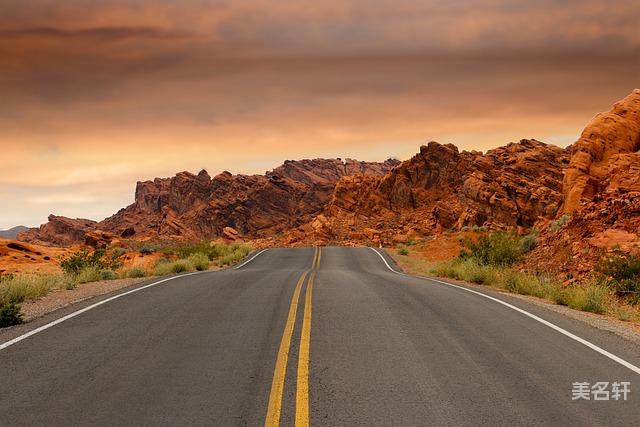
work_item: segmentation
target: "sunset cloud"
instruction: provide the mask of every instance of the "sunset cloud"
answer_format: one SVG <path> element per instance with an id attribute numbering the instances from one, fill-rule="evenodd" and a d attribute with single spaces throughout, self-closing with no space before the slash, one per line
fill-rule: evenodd
<path id="1" fill-rule="evenodd" d="M 310 157 L 351 157 L 370 160 L 411 156 L 423 141 L 453 142 L 465 149 L 488 149 L 521 138 L 535 138 L 563 145 L 571 142 L 590 118 L 640 85 L 640 34 L 637 30 L 640 9 L 629 1 L 531 1 L 481 0 L 468 2 L 362 1 L 172 1 L 6 0 L 0 6 L 0 143 L 5 161 L 0 169 L 0 229 L 20 223 L 37 225 L 51 212 L 102 219 L 132 200 L 135 181 L 205 168 L 213 175 L 223 170 L 260 174 L 287 159 Z"/>

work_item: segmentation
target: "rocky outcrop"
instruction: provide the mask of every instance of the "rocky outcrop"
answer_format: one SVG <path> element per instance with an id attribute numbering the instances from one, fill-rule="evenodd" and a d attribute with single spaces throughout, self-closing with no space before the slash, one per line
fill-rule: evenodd
<path id="1" fill-rule="evenodd" d="M 547 228 L 540 237 L 538 246 L 527 258 L 527 268 L 555 272 L 572 278 L 590 274 L 602 255 L 613 249 L 629 253 L 640 251 L 640 152 L 640 90 L 636 89 L 628 96 L 614 105 L 611 111 L 596 115 L 586 127 L 580 138 L 573 147 L 570 165 L 565 171 L 563 187 L 565 217 L 556 223 L 563 226 Z"/>
<path id="2" fill-rule="evenodd" d="M 564 181 L 564 212 L 572 213 L 580 209 L 581 203 L 591 201 L 597 194 L 621 191 L 638 191 L 640 184 L 637 173 L 640 145 L 640 89 L 636 89 L 628 96 L 614 105 L 611 111 L 597 114 L 583 131 L 580 138 L 573 146 L 571 161 L 565 172 Z M 637 169 L 633 173 L 630 169 Z"/>
<path id="3" fill-rule="evenodd" d="M 18 233 L 17 238 L 19 240 L 27 242 L 45 244 L 50 244 L 58 246 L 68 246 L 76 244 L 84 244 L 87 232 L 92 230 L 96 227 L 97 222 L 86 219 L 73 219 L 60 216 L 49 215 L 48 222 L 39 227 Z"/>
<path id="4" fill-rule="evenodd" d="M 455 145 L 432 142 L 420 148 L 420 152 L 382 177 L 355 175 L 341 178 L 325 211 L 331 225 L 333 239 L 348 240 L 364 235 L 364 240 L 392 244 L 396 234 L 406 235 L 411 234 L 425 235 L 448 229 L 461 229 L 467 226 L 489 225 L 499 228 L 516 227 L 528 228 L 541 221 L 554 218 L 562 205 L 562 171 L 569 161 L 569 151 L 534 140 L 524 140 L 486 152 L 460 152 Z"/>
<path id="5" fill-rule="evenodd" d="M 392 159 L 382 163 L 335 159 L 315 159 L 313 160 L 287 161 L 277 168 L 262 175 L 233 175 L 227 171 L 212 177 L 204 170 L 196 175 L 188 172 L 182 172 L 171 178 L 161 178 L 137 183 L 134 203 L 101 222 L 74 220 L 61 217 L 50 217 L 50 222 L 24 235 L 24 239 L 30 241 L 42 241 L 62 245 L 85 243 L 100 247 L 117 238 L 146 239 L 156 237 L 188 239 L 192 240 L 221 237 L 231 240 L 246 239 L 277 235 L 310 221 L 323 210 L 340 178 L 352 174 L 381 176 L 400 162 Z"/>

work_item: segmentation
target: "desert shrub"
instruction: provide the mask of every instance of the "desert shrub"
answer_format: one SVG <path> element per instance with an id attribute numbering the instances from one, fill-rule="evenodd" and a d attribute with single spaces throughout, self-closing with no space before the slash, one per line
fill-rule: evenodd
<path id="1" fill-rule="evenodd" d="M 539 234 L 539 231 L 536 229 L 531 229 L 531 231 L 520 240 L 520 249 L 521 253 L 526 253 L 532 250 L 536 247 Z"/>
<path id="2" fill-rule="evenodd" d="M 118 274 L 115 272 L 111 270 L 107 269 L 102 269 L 104 270 L 100 270 L 99 275 L 100 273 L 100 280 L 113 280 L 118 279 Z"/>
<path id="3" fill-rule="evenodd" d="M 134 267 L 127 271 L 127 277 L 132 278 L 139 278 L 144 277 L 146 276 L 146 272 L 140 268 L 136 267 Z"/>
<path id="4" fill-rule="evenodd" d="M 120 247 L 116 247 L 111 250 L 111 258 L 112 260 L 116 260 L 126 253 L 127 253 L 127 250 L 124 248 Z"/>
<path id="5" fill-rule="evenodd" d="M 471 228 L 472 231 L 475 232 L 482 232 L 486 231 L 486 227 L 484 226 L 473 225 Z"/>
<path id="6" fill-rule="evenodd" d="M 195 253 L 190 255 L 187 260 L 196 270 L 201 271 L 208 270 L 210 263 L 209 258 L 205 254 L 199 253 Z"/>
<path id="7" fill-rule="evenodd" d="M 60 264 L 60 266 L 65 273 L 70 274 L 75 274 L 80 273 L 81 270 L 92 267 L 98 269 L 104 268 L 104 263 L 103 258 L 104 254 L 104 250 L 96 250 L 92 253 L 90 253 L 85 249 L 81 249 L 69 257 L 63 260 Z"/>
<path id="8" fill-rule="evenodd" d="M 523 295 L 529 295 L 544 298 L 549 296 L 549 289 L 539 278 L 533 275 L 509 269 L 504 271 L 501 286 L 507 291 Z"/>
<path id="9" fill-rule="evenodd" d="M 556 233 L 560 231 L 569 221 L 571 217 L 571 216 L 567 214 L 563 214 L 561 217 L 556 220 L 552 222 L 549 228 L 551 232 Z"/>
<path id="10" fill-rule="evenodd" d="M 170 261 L 164 258 L 161 258 L 156 264 L 154 267 L 153 271 L 153 275 L 160 276 L 162 276 L 167 275 L 172 273 L 173 262 Z"/>
<path id="11" fill-rule="evenodd" d="M 150 244 L 144 244 L 139 250 L 140 253 L 146 255 L 151 254 L 157 252 L 160 248 L 159 246 Z"/>
<path id="12" fill-rule="evenodd" d="M 73 278 L 76 284 L 81 284 L 91 282 L 99 281 L 101 278 L 100 268 L 96 266 L 89 266 L 91 267 L 86 267 L 74 274 Z"/>
<path id="13" fill-rule="evenodd" d="M 22 323 L 22 315 L 20 312 L 20 306 L 14 303 L 5 304 L 0 307 L 0 328 L 5 327 L 16 325 Z"/>
<path id="14" fill-rule="evenodd" d="M 180 273 L 188 271 L 190 266 L 186 260 L 179 260 L 175 262 L 174 262 L 172 266 L 172 272 L 177 274 Z"/>
<path id="15" fill-rule="evenodd" d="M 471 259 L 482 265 L 504 266 L 508 266 L 512 265 L 519 260 L 521 254 L 519 240 L 514 233 L 496 232 L 486 235 L 479 236 L 477 243 L 467 237 L 463 242 L 463 248 L 460 254 L 460 259 Z"/>
<path id="16" fill-rule="evenodd" d="M 68 283 L 75 283 L 69 275 L 57 274 L 37 274 L 29 275 L 25 274 L 23 275 L 17 275 L 3 279 L 0 283 L 0 305 L 12 303 L 20 303 L 27 299 L 35 299 L 45 295 L 52 289 L 61 289 L 66 288 Z"/>
<path id="17" fill-rule="evenodd" d="M 636 254 L 626 254 L 618 250 L 607 256 L 602 258 L 595 269 L 606 276 L 609 284 L 615 291 L 619 295 L 627 297 L 630 301 L 637 302 L 640 298 L 640 256 Z"/>
<path id="18" fill-rule="evenodd" d="M 571 291 L 568 300 L 568 306 L 574 309 L 601 314 L 606 312 L 609 300 L 611 296 L 611 290 L 606 287 L 602 282 L 596 279 L 593 279 L 579 286 L 571 287 Z"/>
<path id="19" fill-rule="evenodd" d="M 401 255 L 405 256 L 409 254 L 409 252 L 407 248 L 403 246 L 400 246 L 398 249 L 398 254 Z"/>
<path id="20" fill-rule="evenodd" d="M 417 244 L 417 241 L 415 237 L 411 236 L 412 237 L 409 237 L 405 243 L 406 246 L 412 246 Z"/>

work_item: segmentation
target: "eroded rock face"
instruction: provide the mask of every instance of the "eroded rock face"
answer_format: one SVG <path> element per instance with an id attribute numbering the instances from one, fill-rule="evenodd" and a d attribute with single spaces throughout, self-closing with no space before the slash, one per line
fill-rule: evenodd
<path id="1" fill-rule="evenodd" d="M 382 177 L 356 175 L 341 178 L 324 213 L 331 219 L 334 236 L 346 240 L 365 229 L 378 230 L 374 237 L 363 235 L 375 243 L 392 243 L 396 234 L 428 234 L 438 231 L 476 225 L 492 225 L 498 227 L 531 227 L 539 221 L 555 217 L 562 204 L 562 171 L 569 161 L 569 151 L 534 140 L 524 140 L 486 152 L 459 152 L 456 146 L 450 144 L 444 145 L 434 142 L 420 148 L 420 152 Z"/>
<path id="2" fill-rule="evenodd" d="M 614 248 L 628 253 L 640 251 L 640 152 L 640 90 L 636 89 L 628 96 L 614 105 L 611 111 L 596 115 L 586 127 L 579 140 L 574 146 L 569 167 L 565 171 L 563 187 L 565 220 L 566 224 L 557 230 L 546 229 L 540 237 L 538 246 L 527 258 L 525 266 L 531 270 L 539 269 L 549 272 L 555 272 L 568 277 L 579 277 L 591 274 L 601 256 Z"/>
<path id="3" fill-rule="evenodd" d="M 67 246 L 84 243 L 85 239 L 85 233 L 95 228 L 97 222 L 86 219 L 73 219 L 60 216 L 49 215 L 48 222 L 42 225 L 38 228 L 31 229 L 18 234 L 17 239 L 26 242 L 51 244 L 59 246 Z"/>
<path id="4" fill-rule="evenodd" d="M 62 245 L 89 243 L 100 246 L 106 241 L 117 237 L 142 239 L 156 236 L 193 240 L 218 237 L 238 239 L 272 236 L 311 221 L 315 215 L 320 213 L 330 198 L 339 179 L 349 174 L 380 175 L 390 171 L 399 161 L 390 160 L 381 163 L 334 159 L 315 159 L 313 160 L 289 161 L 264 175 L 233 175 L 226 171 L 212 178 L 204 170 L 196 175 L 184 171 L 171 178 L 163 178 L 137 183 L 134 203 L 99 223 L 91 221 L 85 223 L 61 217 L 50 217 L 50 222 L 25 235 L 25 239 L 42 241 Z"/>
<path id="5" fill-rule="evenodd" d="M 604 192 L 638 190 L 640 186 L 637 173 L 640 145 L 640 89 L 636 89 L 628 96 L 614 105 L 611 111 L 597 114 L 583 131 L 580 138 L 573 146 L 571 161 L 565 172 L 564 181 L 564 212 L 571 213 L 578 211 L 582 202 L 587 202 L 593 199 L 596 194 Z M 636 173 L 629 174 L 630 169 L 635 169 Z"/>

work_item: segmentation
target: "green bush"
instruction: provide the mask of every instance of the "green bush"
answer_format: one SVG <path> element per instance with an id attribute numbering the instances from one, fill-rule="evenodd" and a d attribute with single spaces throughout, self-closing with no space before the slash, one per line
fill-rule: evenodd
<path id="1" fill-rule="evenodd" d="M 191 255 L 187 258 L 188 263 L 194 266 L 196 270 L 200 271 L 204 271 L 209 269 L 210 262 L 208 257 L 204 254 L 200 253 L 195 253 Z"/>
<path id="2" fill-rule="evenodd" d="M 565 214 L 556 220 L 556 221 L 552 222 L 549 228 L 551 232 L 556 233 L 560 231 L 569 221 L 571 217 L 570 215 L 566 214 Z"/>
<path id="3" fill-rule="evenodd" d="M 539 235 L 539 231 L 535 229 L 531 229 L 531 231 L 520 240 L 520 249 L 521 253 L 525 253 L 529 252 L 534 249 L 537 245 L 537 240 Z"/>
<path id="4" fill-rule="evenodd" d="M 188 271 L 190 270 L 190 266 L 186 260 L 179 260 L 175 262 L 174 262 L 172 266 L 172 272 L 177 274 Z"/>
<path id="5" fill-rule="evenodd" d="M 112 270 L 104 269 L 100 271 L 100 280 L 113 280 L 118 279 L 118 274 Z"/>
<path id="6" fill-rule="evenodd" d="M 104 268 L 104 263 L 103 258 L 104 254 L 104 250 L 97 250 L 90 254 L 86 249 L 81 249 L 60 263 L 60 266 L 65 273 L 70 274 L 79 274 L 83 269 L 92 268 L 100 269 Z"/>
<path id="7" fill-rule="evenodd" d="M 11 303 L 0 306 L 0 328 L 5 327 L 16 325 L 22 323 L 22 315 L 20 312 L 20 306 L 14 303 Z"/>
<path id="8" fill-rule="evenodd" d="M 399 247 L 398 250 L 398 254 L 401 255 L 405 256 L 409 254 L 409 252 L 407 248 L 405 247 Z"/>
<path id="9" fill-rule="evenodd" d="M 599 281 L 593 279 L 581 286 L 577 286 L 573 288 L 568 302 L 568 306 L 574 309 L 591 312 L 599 314 L 603 314 L 607 311 L 608 301 L 611 295 L 611 291 Z"/>
<path id="10" fill-rule="evenodd" d="M 158 245 L 144 244 L 139 250 L 140 254 L 146 255 L 151 254 L 156 252 L 160 249 Z"/>
<path id="11" fill-rule="evenodd" d="M 140 268 L 135 267 L 130 269 L 127 273 L 127 277 L 132 278 L 141 278 L 146 276 L 146 275 L 145 271 Z"/>
<path id="12" fill-rule="evenodd" d="M 609 285 L 614 289 L 617 294 L 626 297 L 634 302 L 638 302 L 640 294 L 640 256 L 636 254 L 626 254 L 618 250 L 608 256 L 604 257 L 598 264 L 596 268 L 597 271 L 607 276 Z"/>
<path id="13" fill-rule="evenodd" d="M 111 258 L 112 260 L 116 260 L 126 253 L 127 253 L 127 250 L 124 248 L 120 247 L 116 247 L 112 249 L 111 254 Z"/>
<path id="14" fill-rule="evenodd" d="M 86 267 L 81 270 L 74 275 L 72 279 L 75 281 L 75 284 L 80 284 L 98 281 L 101 279 L 101 269 L 96 266 L 89 266 L 91 267 Z M 75 288 L 75 286 L 72 287 Z"/>
<path id="15" fill-rule="evenodd" d="M 511 266 L 519 260 L 521 254 L 519 238 L 514 234 L 503 232 L 495 232 L 490 234 L 480 236 L 476 242 L 466 237 L 463 242 L 463 248 L 460 254 L 460 259 L 471 259 L 482 265 L 505 266 Z"/>

